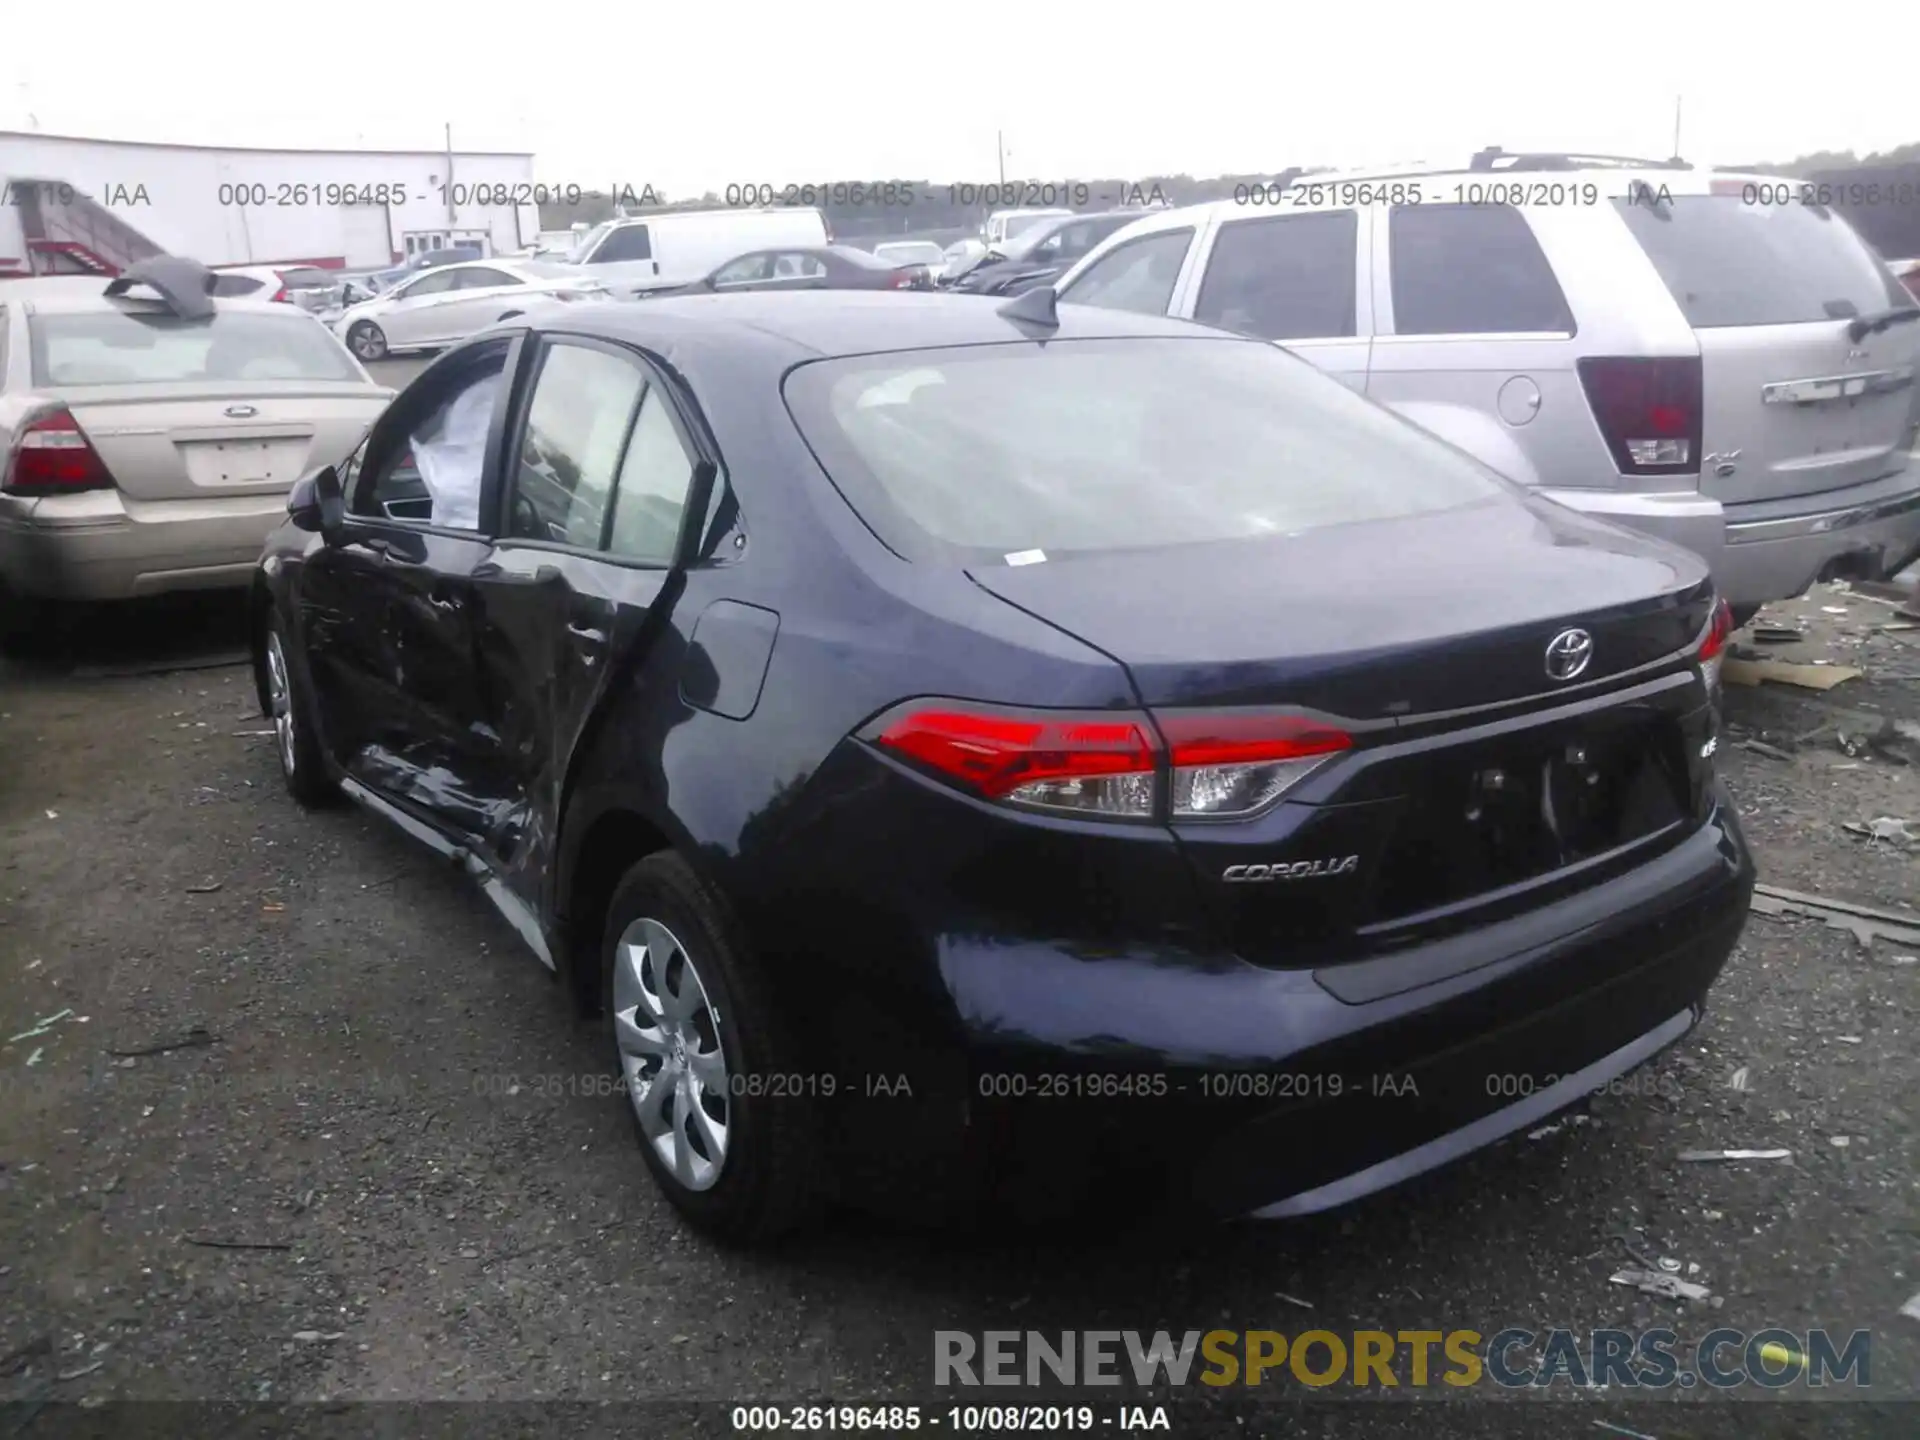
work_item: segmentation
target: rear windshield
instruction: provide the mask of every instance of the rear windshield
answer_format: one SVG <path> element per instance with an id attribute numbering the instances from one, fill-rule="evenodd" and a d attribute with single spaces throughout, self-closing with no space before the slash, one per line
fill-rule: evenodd
<path id="1" fill-rule="evenodd" d="M 1048 557 L 1282 534 L 1469 506 L 1506 492 L 1491 472 L 1273 345 L 1222 338 L 1145 338 L 994 345 L 813 362 L 791 372 L 784 391 L 799 428 L 845 498 L 888 546 L 909 559 L 981 565 L 1037 549 Z"/>
<path id="2" fill-rule="evenodd" d="M 315 319 L 296 309 L 289 309 L 286 315 L 225 311 L 208 320 L 185 320 L 170 313 L 125 309 L 32 315 L 28 321 L 34 384 L 59 387 L 216 380 L 364 381 L 348 355 Z"/>
<path id="3" fill-rule="evenodd" d="M 1659 204 L 1621 199 L 1614 202 L 1688 320 L 1696 329 L 1813 322 L 1873 313 L 1908 300 L 1854 230 L 1829 209 L 1798 204 L 1750 204 L 1740 196 L 1687 195 Z"/>
<path id="4" fill-rule="evenodd" d="M 316 267 L 281 269 L 278 273 L 284 286 L 291 289 L 329 288 L 337 282 L 335 273 Z"/>

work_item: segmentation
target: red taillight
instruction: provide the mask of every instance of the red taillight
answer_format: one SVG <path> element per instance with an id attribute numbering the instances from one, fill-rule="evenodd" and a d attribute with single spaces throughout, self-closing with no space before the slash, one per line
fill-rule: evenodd
<path id="1" fill-rule="evenodd" d="M 1722 664 L 1727 646 L 1735 627 L 1730 607 L 1726 599 L 1717 599 L 1697 652 L 1697 661 L 1710 691 L 1718 689 Z"/>
<path id="2" fill-rule="evenodd" d="M 889 276 L 887 288 L 910 288 L 913 282 L 913 272 L 905 269 L 897 269 Z"/>
<path id="3" fill-rule="evenodd" d="M 1602 434 L 1622 474 L 1661 474 L 1698 470 L 1702 421 L 1702 374 L 1699 356 L 1685 357 L 1590 357 L 1578 361 L 1579 375 Z"/>
<path id="4" fill-rule="evenodd" d="M 273 302 L 284 302 L 291 303 L 292 298 L 287 288 L 283 284 L 270 299 Z"/>
<path id="5" fill-rule="evenodd" d="M 105 466 L 71 414 L 62 409 L 26 425 L 17 438 L 0 490 L 23 495 L 54 495 L 113 487 L 113 481 Z"/>
<path id="6" fill-rule="evenodd" d="M 1352 746 L 1351 737 L 1335 727 L 1293 714 L 1169 712 L 1158 717 L 1159 729 L 1145 716 L 1135 714 L 1016 712 L 931 703 L 903 706 L 864 731 L 866 738 L 985 798 L 1025 807 L 1116 818 L 1235 819 L 1259 813 L 1314 769 Z M 1163 806 L 1162 779 L 1171 788 Z"/>
<path id="7" fill-rule="evenodd" d="M 877 737 L 879 743 L 991 799 L 1108 813 L 1150 815 L 1156 752 L 1145 725 L 1131 718 L 1022 716 L 947 708 L 913 709 L 886 724 Z M 1134 783 L 1100 784 L 1116 778 Z"/>

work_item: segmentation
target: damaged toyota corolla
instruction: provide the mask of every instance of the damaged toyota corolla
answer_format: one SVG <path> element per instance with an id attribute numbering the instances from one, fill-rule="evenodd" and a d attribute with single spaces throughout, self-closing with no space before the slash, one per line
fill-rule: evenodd
<path id="1" fill-rule="evenodd" d="M 1753 865 L 1713 766 L 1726 612 L 1698 558 L 1542 501 L 1274 347 L 1176 321 L 1056 304 L 1047 289 L 996 307 L 965 297 L 813 293 L 690 297 L 532 314 L 447 352 L 404 390 L 350 458 L 301 482 L 253 591 L 258 683 L 293 796 L 314 805 L 342 792 L 469 871 L 585 1015 L 597 1016 L 645 1161 L 666 1197 L 700 1228 L 734 1241 L 768 1240 L 835 1200 L 935 1218 L 1052 1214 L 1114 1192 L 1220 1217 L 1301 1215 L 1395 1184 L 1570 1106 L 1687 1034 L 1745 922 Z"/>

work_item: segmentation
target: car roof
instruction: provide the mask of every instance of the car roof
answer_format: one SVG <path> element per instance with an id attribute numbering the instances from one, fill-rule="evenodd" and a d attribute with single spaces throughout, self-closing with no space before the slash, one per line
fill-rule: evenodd
<path id="1" fill-rule="evenodd" d="M 1035 335 L 997 312 L 1006 301 L 986 297 L 916 292 L 813 291 L 672 295 L 643 302 L 559 307 L 533 320 L 565 321 L 552 327 L 625 341 L 663 354 L 677 353 L 708 360 L 747 354 L 783 366 L 813 359 L 1021 341 Z M 1059 327 L 1045 339 L 1148 337 L 1212 338 L 1231 341 L 1240 337 L 1185 321 L 1086 306 L 1065 306 L 1059 312 Z"/>

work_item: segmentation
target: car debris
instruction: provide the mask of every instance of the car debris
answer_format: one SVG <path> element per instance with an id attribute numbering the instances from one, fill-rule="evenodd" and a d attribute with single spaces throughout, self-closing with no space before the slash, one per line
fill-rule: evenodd
<path id="1" fill-rule="evenodd" d="M 160 1042 L 142 1048 L 127 1050 L 110 1049 L 105 1052 L 114 1058 L 127 1059 L 156 1055 L 188 1048 L 212 1046 L 217 1041 L 217 1037 L 203 1027 L 193 1027 L 178 1039 Z"/>
<path id="2" fill-rule="evenodd" d="M 1681 1152 L 1677 1159 L 1683 1162 L 1704 1162 L 1790 1159 L 1793 1151 L 1783 1148 L 1768 1149 L 1743 1149 L 1693 1150 Z"/>
<path id="3" fill-rule="evenodd" d="M 1576 1127 L 1590 1123 L 1591 1117 L 1582 1113 L 1569 1116 L 1561 1120 L 1544 1125 L 1528 1132 L 1525 1138 L 1529 1141 L 1535 1141 L 1561 1132 L 1571 1126 Z"/>
<path id="4" fill-rule="evenodd" d="M 209 894 L 217 892 L 223 888 L 223 882 L 209 882 L 186 887 L 186 894 Z"/>
<path id="5" fill-rule="evenodd" d="M 1777 760 L 1791 762 L 1794 758 L 1793 753 L 1783 748 L 1755 739 L 1748 739 L 1740 742 L 1740 748 Z"/>
<path id="6" fill-rule="evenodd" d="M 1860 677 L 1864 672 L 1856 667 L 1839 665 L 1812 665 L 1769 659 L 1748 659 L 1735 656 L 1723 661 L 1721 680 L 1726 683 L 1753 687 L 1769 680 L 1817 691 L 1828 691 L 1848 680 Z"/>
<path id="7" fill-rule="evenodd" d="M 229 1250 L 268 1251 L 290 1251 L 294 1248 L 291 1243 L 277 1242 L 260 1242 L 227 1240 L 193 1237 L 185 1237 L 185 1243 L 193 1247 Z"/>
<path id="8" fill-rule="evenodd" d="M 1657 1437 L 1599 1420 L 1593 1422 L 1594 1427 L 1633 1440 L 1657 1440 Z"/>
<path id="9" fill-rule="evenodd" d="M 1702 1301 L 1709 1299 L 1711 1292 L 1709 1287 L 1662 1271 L 1627 1268 L 1616 1272 L 1610 1278 L 1610 1283 L 1635 1288 L 1645 1293 L 1668 1299 Z"/>
<path id="10" fill-rule="evenodd" d="M 1777 625 L 1754 625 L 1747 633 L 1751 639 L 1760 644 L 1776 644 L 1795 643 L 1806 638 L 1806 632 L 1801 628 Z"/>
<path id="11" fill-rule="evenodd" d="M 1898 1312 L 1903 1316 L 1920 1321 L 1920 1292 L 1908 1299 Z"/>
<path id="12" fill-rule="evenodd" d="M 20 1041 L 41 1036 L 49 1033 L 53 1025 L 62 1020 L 73 1017 L 75 1012 L 71 1008 L 67 1008 L 46 1017 L 36 1022 L 33 1027 L 9 1038 L 5 1043 L 10 1045 Z"/>
<path id="13" fill-rule="evenodd" d="M 1920 916 L 1841 901 L 1830 901 L 1819 896 L 1758 883 L 1755 888 L 1750 908 L 1756 913 L 1773 916 L 1798 915 L 1822 920 L 1830 926 L 1853 934 L 1862 946 L 1870 948 L 1874 938 L 1883 938 L 1898 944 L 1920 945 Z"/>
<path id="14" fill-rule="evenodd" d="M 1310 1302 L 1277 1290 L 1274 1295 L 1280 1299 L 1301 1308 L 1308 1309 L 1314 1308 Z"/>
<path id="15" fill-rule="evenodd" d="M 1727 1083 L 1727 1088 L 1737 1091 L 1748 1091 L 1750 1087 L 1750 1068 L 1746 1066 L 1741 1066 L 1732 1072 Z"/>
<path id="16" fill-rule="evenodd" d="M 1904 849 L 1920 842 L 1920 835 L 1913 834 L 1908 820 L 1900 817 L 1881 816 L 1866 822 L 1844 822 L 1841 828 L 1851 833 L 1866 838 L 1871 846 L 1884 842 L 1896 848 Z"/>

